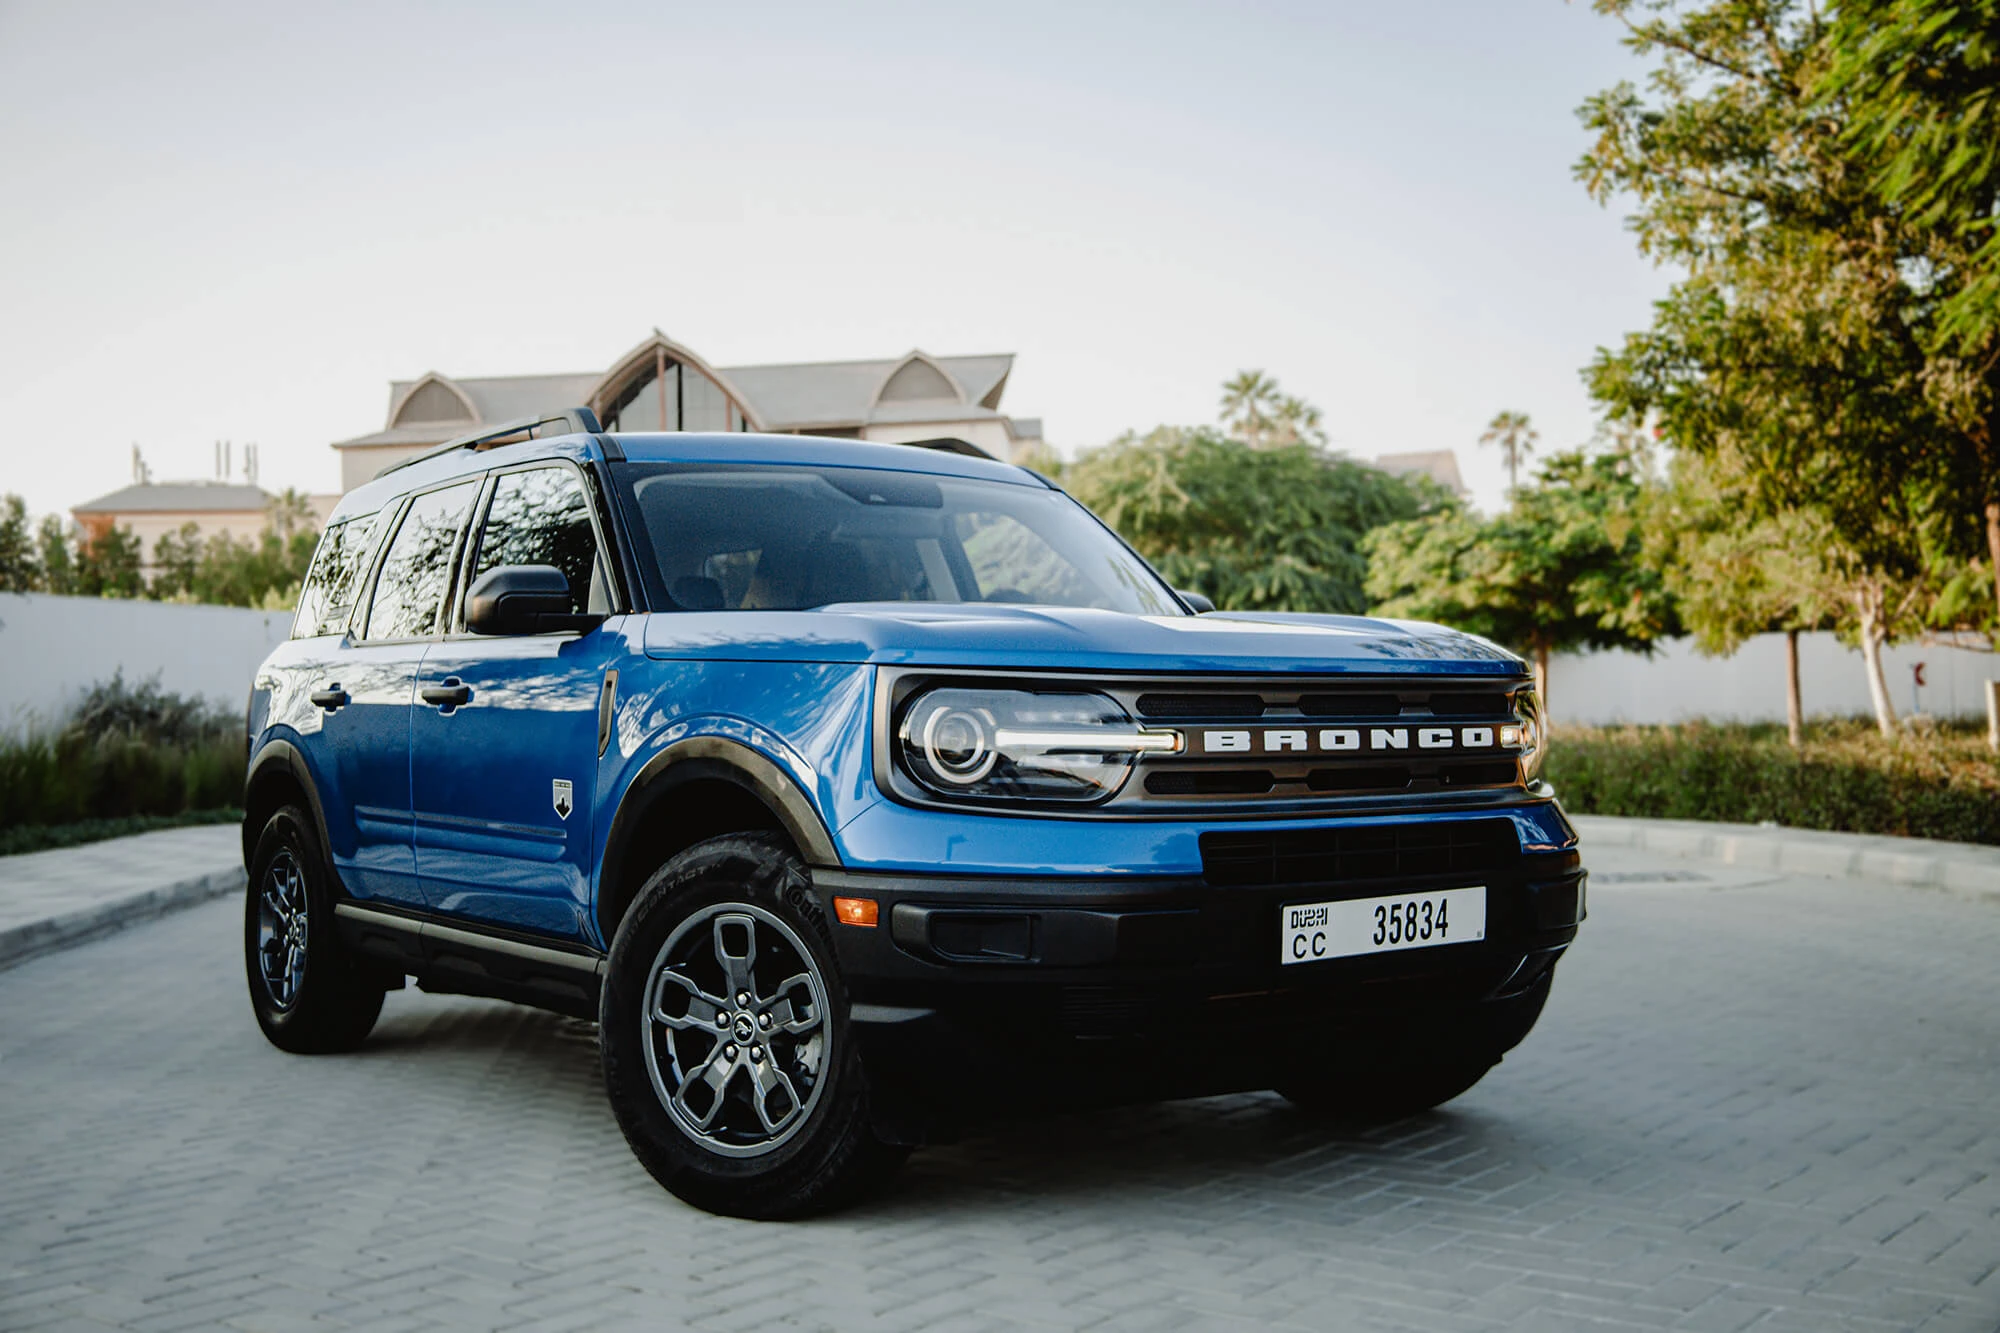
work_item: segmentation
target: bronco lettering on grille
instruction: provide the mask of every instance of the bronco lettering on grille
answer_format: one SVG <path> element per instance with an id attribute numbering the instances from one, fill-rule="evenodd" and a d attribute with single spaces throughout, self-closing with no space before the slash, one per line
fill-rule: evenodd
<path id="1" fill-rule="evenodd" d="M 1204 754 L 1286 754 L 1311 755 L 1361 752 L 1406 751 L 1413 747 L 1430 751 L 1490 750 L 1496 746 L 1496 730 L 1493 726 L 1434 727 L 1399 727 L 1296 729 L 1207 729 L 1195 733 L 1200 741 L 1195 751 Z"/>

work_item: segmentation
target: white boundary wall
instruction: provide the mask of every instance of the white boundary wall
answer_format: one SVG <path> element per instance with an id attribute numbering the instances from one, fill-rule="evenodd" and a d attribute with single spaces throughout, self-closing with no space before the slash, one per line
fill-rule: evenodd
<path id="1" fill-rule="evenodd" d="M 0 734 L 18 734 L 31 727 L 58 725 L 84 691 L 122 671 L 126 682 L 136 684 L 156 675 L 164 690 L 202 696 L 233 709 L 242 709 L 257 665 L 290 634 L 293 613 L 158 602 L 0 593 Z"/>
<path id="2" fill-rule="evenodd" d="M 1690 639 L 1669 640 L 1651 657 L 1620 651 L 1554 655 L 1550 663 L 1550 713 L 1555 724 L 1673 723 L 1694 719 L 1783 722 L 1786 718 L 1783 634 L 1765 634 L 1751 639 L 1731 658 L 1708 658 L 1697 654 Z M 1943 718 L 1985 719 L 1983 681 L 2000 677 L 2000 654 L 1912 642 L 1884 649 L 1884 667 L 1898 717 L 1912 713 L 1912 665 L 1924 662 L 1927 683 L 1920 692 L 1921 711 Z M 1873 716 L 1862 657 L 1828 631 L 1800 635 L 1801 696 L 1806 716 Z"/>

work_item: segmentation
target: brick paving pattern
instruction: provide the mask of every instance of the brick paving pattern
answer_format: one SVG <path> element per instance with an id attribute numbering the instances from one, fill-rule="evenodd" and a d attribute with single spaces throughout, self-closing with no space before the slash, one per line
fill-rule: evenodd
<path id="1" fill-rule="evenodd" d="M 0 973 L 0 1329 L 611 1328 L 765 1329 L 1399 1329 L 1978 1330 L 2000 1328 L 2000 911 L 1990 903 L 1861 881 L 1783 878 L 1609 849 L 1596 856 L 1591 918 L 1538 1031 L 1476 1090 L 1445 1111 L 1365 1134 L 1331 1132 L 1261 1094 L 1047 1120 L 919 1154 L 888 1195 L 838 1216 L 788 1226 L 709 1218 L 662 1193 L 630 1158 L 602 1097 L 589 1027 L 499 1004 L 397 993 L 368 1048 L 350 1057 L 289 1058 L 262 1042 L 242 992 L 235 900 L 211 903 Z"/>

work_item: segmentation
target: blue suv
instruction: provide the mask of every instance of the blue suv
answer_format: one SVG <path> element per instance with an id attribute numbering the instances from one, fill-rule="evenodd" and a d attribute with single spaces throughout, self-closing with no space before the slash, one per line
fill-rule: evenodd
<path id="1" fill-rule="evenodd" d="M 1310 1111 L 1356 1120 L 1401 1117 L 1462 1094 L 1528 1033 L 1584 911 L 1577 838 L 1539 774 L 1545 736 L 1522 661 L 1482 640 L 1430 625 L 1339 616 L 1214 613 L 1198 595 L 1174 591 L 1108 528 L 1045 479 L 971 450 L 748 434 L 606 434 L 580 409 L 454 441 L 349 492 L 328 524 L 302 594 L 294 635 L 259 668 L 249 705 L 244 944 L 250 996 L 264 1034 L 288 1052 L 351 1050 L 366 1038 L 392 988 L 495 997 L 596 1020 L 607 1093 L 634 1153 L 666 1188 L 703 1209 L 760 1218 L 835 1206 L 891 1172 L 913 1147 L 999 1114 L 1270 1088 Z"/>

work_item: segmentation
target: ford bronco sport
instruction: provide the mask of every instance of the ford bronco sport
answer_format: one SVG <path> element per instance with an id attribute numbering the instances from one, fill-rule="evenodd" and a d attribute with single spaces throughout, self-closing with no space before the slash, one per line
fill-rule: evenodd
<path id="1" fill-rule="evenodd" d="M 365 1040 L 392 988 L 496 997 L 596 1020 L 607 1093 L 635 1155 L 664 1186 L 695 1206 L 753 1218 L 799 1215 L 853 1198 L 924 1141 L 1014 1111 L 1273 1088 L 1307 1109 L 1348 1118 L 1397 1118 L 1459 1096 L 1529 1032 L 1585 905 L 1576 837 L 1538 773 L 1546 740 L 1523 662 L 1483 640 L 1434 626 L 1345 616 L 1201 613 L 1086 510 L 1036 474 L 960 450 L 751 434 L 607 434 L 580 410 L 456 440 L 345 495 L 318 545 L 290 639 L 261 665 L 250 697 L 244 940 L 250 996 L 262 1031 L 288 1052 L 346 1051 Z"/>

